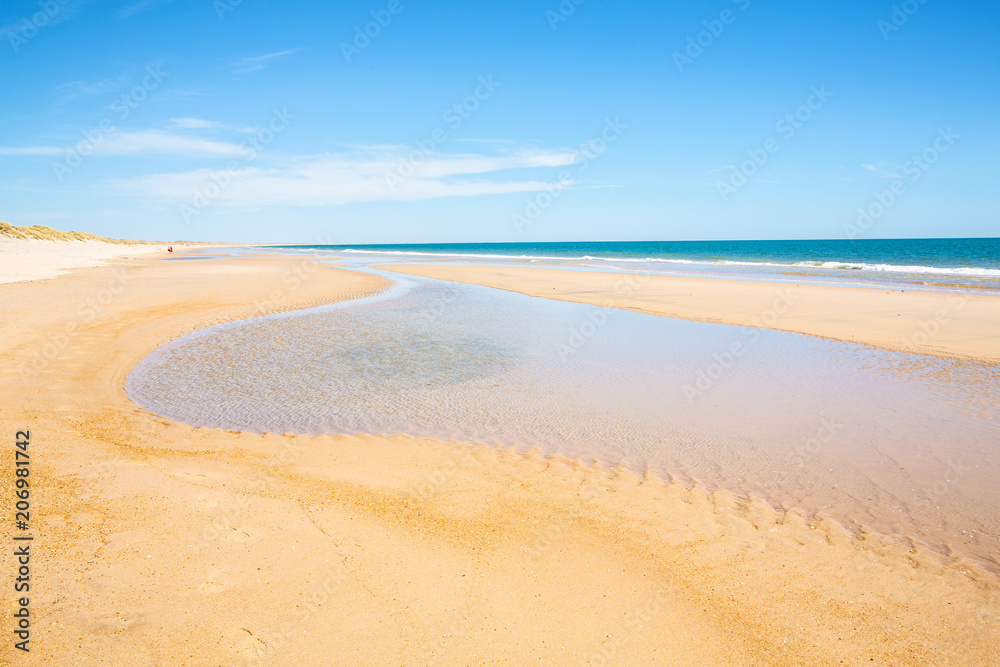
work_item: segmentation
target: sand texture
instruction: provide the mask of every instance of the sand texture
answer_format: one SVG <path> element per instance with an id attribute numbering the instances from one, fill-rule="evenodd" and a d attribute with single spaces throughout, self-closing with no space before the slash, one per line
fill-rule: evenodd
<path id="1" fill-rule="evenodd" d="M 869 532 L 853 537 L 828 518 L 808 520 L 799 512 L 776 512 L 761 502 L 538 455 L 403 437 L 295 437 L 195 429 L 146 413 L 124 396 L 125 377 L 139 360 L 170 339 L 213 323 L 377 293 L 387 288 L 385 280 L 300 259 L 249 259 L 172 262 L 149 258 L 84 269 L 50 280 L 0 285 L 6 315 L 0 345 L 0 420 L 7 453 L 12 452 L 16 430 L 31 430 L 33 496 L 32 652 L 15 653 L 11 632 L 13 559 L 8 546 L 0 576 L 4 629 L 0 663 L 26 665 L 707 665 L 988 665 L 1000 662 L 1000 587 L 995 576 L 962 559 L 940 556 Z M 600 298 L 606 277 L 580 279 L 574 274 L 537 278 L 517 272 L 489 279 L 536 290 L 548 279 L 561 298 Z M 759 290 L 756 303 L 743 296 L 750 317 L 775 298 Z M 3 498 L 13 498 L 13 464 L 1 472 Z M 656 301 L 637 296 L 626 305 L 640 309 Z M 488 282 L 486 273 L 463 269 L 465 278 Z M 685 314 L 713 317 L 711 303 Z M 996 306 L 969 303 L 962 314 Z"/>
<path id="2" fill-rule="evenodd" d="M 103 265 L 107 259 L 131 258 L 153 254 L 166 256 L 169 244 L 135 244 L 115 243 L 93 240 L 53 240 L 30 238 L 15 238 L 0 235 L 0 283 L 47 279 L 68 273 L 70 269 Z M 184 246 L 174 246 L 174 250 L 179 252 Z"/>
<path id="3" fill-rule="evenodd" d="M 692 320 L 776 329 L 915 353 L 992 362 L 1000 361 L 1000 296 L 888 290 L 832 286 L 775 283 L 537 268 L 424 264 L 392 266 L 391 270 L 433 278 L 478 284 L 542 297 L 638 311 Z"/>

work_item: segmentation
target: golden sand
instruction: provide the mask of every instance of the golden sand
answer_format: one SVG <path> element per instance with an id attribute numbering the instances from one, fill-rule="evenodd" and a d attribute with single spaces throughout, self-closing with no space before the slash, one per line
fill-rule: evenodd
<path id="1" fill-rule="evenodd" d="M 178 262 L 128 260 L 45 281 L 0 285 L 4 307 L 0 412 L 8 451 L 13 452 L 15 430 L 31 429 L 33 497 L 32 652 L 25 657 L 12 649 L 13 560 L 7 547 L 2 572 L 4 634 L 0 663 L 43 665 L 427 665 L 581 665 L 986 665 L 1000 662 L 1000 588 L 996 577 L 961 559 L 940 556 L 869 533 L 854 537 L 826 518 L 808 522 L 799 512 L 776 512 L 763 503 L 533 454 L 401 437 L 293 437 L 195 429 L 151 415 L 129 401 L 122 388 L 133 365 L 167 340 L 212 323 L 377 293 L 387 286 L 378 278 L 293 258 Z M 3 498 L 12 499 L 12 463 L 2 471 Z"/>

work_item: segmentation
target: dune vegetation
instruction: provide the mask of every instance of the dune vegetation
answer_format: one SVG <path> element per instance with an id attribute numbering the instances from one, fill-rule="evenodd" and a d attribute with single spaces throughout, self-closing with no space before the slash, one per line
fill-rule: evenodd
<path id="1" fill-rule="evenodd" d="M 0 221 L 0 236 L 18 239 L 30 239 L 56 241 L 94 241 L 119 244 L 147 244 L 152 242 L 127 239 L 115 239 L 103 237 L 89 233 L 71 231 L 67 232 L 40 225 L 28 226 L 16 226 L 6 222 Z"/>

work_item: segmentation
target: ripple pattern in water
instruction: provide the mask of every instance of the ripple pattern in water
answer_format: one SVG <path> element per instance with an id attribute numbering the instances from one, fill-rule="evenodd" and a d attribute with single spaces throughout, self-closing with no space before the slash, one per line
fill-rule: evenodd
<path id="1" fill-rule="evenodd" d="M 178 339 L 142 361 L 127 380 L 127 392 L 141 407 L 193 425 L 260 432 L 405 434 L 543 451 L 658 471 L 743 493 L 753 493 L 778 504 L 820 510 L 888 532 L 900 532 L 964 546 L 966 551 L 989 559 L 997 551 L 1000 529 L 1000 492 L 996 491 L 999 375 L 995 367 L 899 354 L 776 331 L 707 324 L 530 297 L 477 286 L 391 276 L 407 288 L 395 290 L 397 296 L 215 326 Z M 976 462 L 976 468 L 946 483 L 947 493 L 929 497 L 957 457 Z M 744 352 L 732 358 L 726 354 L 737 341 Z"/>

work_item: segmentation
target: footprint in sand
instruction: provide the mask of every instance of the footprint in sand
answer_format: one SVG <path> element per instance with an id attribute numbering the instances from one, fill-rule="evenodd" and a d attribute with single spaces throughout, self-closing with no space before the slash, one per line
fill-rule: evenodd
<path id="1" fill-rule="evenodd" d="M 234 654 L 248 658 L 260 658 L 265 656 L 267 649 L 267 644 L 261 639 L 245 628 L 233 626 L 226 630 L 223 636 L 221 643 L 222 648 L 227 648 Z"/>
<path id="2" fill-rule="evenodd" d="M 219 593 L 230 588 L 232 580 L 231 574 L 227 571 L 216 571 L 208 575 L 203 583 L 197 587 L 201 593 L 211 594 Z"/>
<path id="3" fill-rule="evenodd" d="M 239 543 L 245 542 L 250 539 L 250 535 L 248 533 L 232 528 L 228 528 L 224 534 L 227 539 Z"/>

